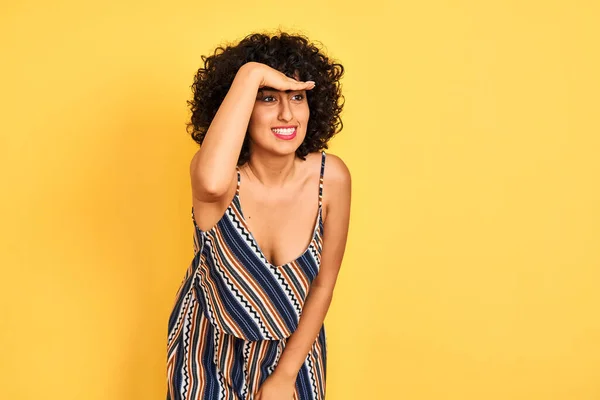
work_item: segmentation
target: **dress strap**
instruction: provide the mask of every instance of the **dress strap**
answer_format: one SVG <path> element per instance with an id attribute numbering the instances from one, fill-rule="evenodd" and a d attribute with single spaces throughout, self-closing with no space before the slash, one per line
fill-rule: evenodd
<path id="1" fill-rule="evenodd" d="M 236 164 L 237 180 L 236 196 L 237 194 L 239 197 L 240 180 L 240 173 L 239 168 Z"/>
<path id="2" fill-rule="evenodd" d="M 323 189 L 323 180 L 325 164 L 326 155 L 325 151 L 322 151 L 321 169 L 320 171 L 319 192 L 319 209 L 322 205 Z"/>

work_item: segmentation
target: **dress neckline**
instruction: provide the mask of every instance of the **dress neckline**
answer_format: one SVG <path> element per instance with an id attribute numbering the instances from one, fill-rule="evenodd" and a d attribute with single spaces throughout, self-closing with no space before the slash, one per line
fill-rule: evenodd
<path id="1" fill-rule="evenodd" d="M 236 207 L 239 213 L 242 224 L 241 223 L 242 228 L 251 240 L 253 247 L 258 255 L 269 265 L 273 267 L 280 268 L 291 265 L 292 264 L 300 259 L 308 253 L 312 247 L 316 235 L 322 218 L 322 204 L 319 203 L 317 215 L 310 242 L 305 250 L 297 257 L 293 260 L 280 265 L 275 265 L 268 260 L 254 236 L 250 230 L 242 209 L 239 193 L 238 189 L 235 194 L 234 199 L 237 199 L 237 203 Z M 235 203 L 231 203 L 229 207 Z M 239 168 L 238 173 L 239 175 Z"/>
<path id="2" fill-rule="evenodd" d="M 326 151 L 321 151 L 321 168 L 319 182 L 319 195 L 318 210 L 313 230 L 313 234 L 307 247 L 300 255 L 293 260 L 280 265 L 275 265 L 268 260 L 250 229 L 243 212 L 240 197 L 241 174 L 238 166 L 236 164 L 237 180 L 237 186 L 236 191 L 224 214 L 218 222 L 206 231 L 202 231 L 196 224 L 194 213 L 194 208 L 192 205 L 192 216 L 194 227 L 202 234 L 217 229 L 222 220 L 225 218 L 228 212 L 232 212 L 232 206 L 236 209 L 238 215 L 241 223 L 239 226 L 243 230 L 245 235 L 250 239 L 253 252 L 267 264 L 272 267 L 279 268 L 291 265 L 302 258 L 314 247 L 314 243 L 319 229 L 322 224 L 322 202 L 323 180 L 323 175 L 325 164 Z"/>

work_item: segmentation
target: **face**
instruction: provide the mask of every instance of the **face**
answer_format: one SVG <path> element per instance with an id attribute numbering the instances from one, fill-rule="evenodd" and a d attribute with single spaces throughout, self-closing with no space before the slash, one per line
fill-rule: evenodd
<path id="1" fill-rule="evenodd" d="M 280 154 L 293 154 L 303 141 L 306 135 L 307 125 L 309 118 L 309 109 L 305 90 L 284 92 L 268 88 L 261 88 L 257 94 L 254 107 L 249 122 L 249 130 L 251 151 L 257 147 Z"/>

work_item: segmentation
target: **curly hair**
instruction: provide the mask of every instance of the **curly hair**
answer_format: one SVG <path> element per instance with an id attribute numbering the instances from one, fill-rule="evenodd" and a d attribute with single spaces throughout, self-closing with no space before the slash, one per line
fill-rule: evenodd
<path id="1" fill-rule="evenodd" d="M 229 44 L 215 48 L 213 56 L 201 56 L 204 64 L 197 72 L 192 86 L 193 100 L 186 102 L 190 107 L 192 114 L 186 130 L 200 146 L 216 113 L 231 86 L 240 67 L 248 62 L 257 62 L 265 64 L 293 78 L 296 72 L 300 81 L 313 80 L 316 84 L 314 88 L 306 92 L 310 115 L 305 139 L 296 151 L 296 155 L 302 159 L 309 153 L 328 148 L 327 142 L 344 127 L 340 116 L 344 103 L 344 97 L 341 92 L 340 80 L 344 73 L 344 67 L 326 56 L 304 35 L 293 35 L 279 30 L 278 34 L 252 33 L 235 45 Z M 247 162 L 250 156 L 249 134 L 247 129 L 237 165 L 242 165 Z"/>

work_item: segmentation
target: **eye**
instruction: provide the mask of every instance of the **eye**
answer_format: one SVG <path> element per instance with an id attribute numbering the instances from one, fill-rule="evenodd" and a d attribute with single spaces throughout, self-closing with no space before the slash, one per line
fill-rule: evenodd
<path id="1" fill-rule="evenodd" d="M 261 101 L 266 102 L 272 102 L 276 100 L 276 97 L 272 95 L 266 95 L 261 98 Z M 296 99 L 297 101 L 301 101 L 306 97 L 302 94 L 297 94 L 293 96 L 293 99 Z"/>

